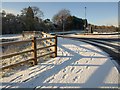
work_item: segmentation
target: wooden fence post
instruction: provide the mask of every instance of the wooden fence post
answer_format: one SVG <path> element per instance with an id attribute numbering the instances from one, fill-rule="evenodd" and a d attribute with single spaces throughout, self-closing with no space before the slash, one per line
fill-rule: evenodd
<path id="1" fill-rule="evenodd" d="M 55 35 L 55 57 L 57 57 L 57 35 Z"/>
<path id="2" fill-rule="evenodd" d="M 33 37 L 32 42 L 33 55 L 34 60 L 34 64 L 37 65 L 38 64 L 37 59 L 37 55 L 36 42 L 36 37 Z"/>

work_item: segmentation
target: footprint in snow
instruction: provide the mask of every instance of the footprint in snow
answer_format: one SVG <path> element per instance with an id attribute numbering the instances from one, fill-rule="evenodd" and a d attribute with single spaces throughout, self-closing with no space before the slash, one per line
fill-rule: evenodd
<path id="1" fill-rule="evenodd" d="M 48 83 L 55 78 L 54 77 L 50 78 L 50 79 L 46 81 Z"/>
<path id="2" fill-rule="evenodd" d="M 91 60 L 93 60 L 92 57 Z"/>
<path id="3" fill-rule="evenodd" d="M 78 78 L 78 76 L 75 76 L 73 79 L 73 81 L 76 81 Z"/>
<path id="4" fill-rule="evenodd" d="M 34 77 L 32 77 L 30 78 L 28 78 L 22 81 L 22 82 L 26 82 L 30 80 L 32 78 Z"/>
<path id="5" fill-rule="evenodd" d="M 34 71 L 30 73 L 28 74 L 30 75 L 36 72 L 37 71 Z"/>
<path id="6" fill-rule="evenodd" d="M 21 75 L 19 76 L 18 76 L 10 81 L 11 82 L 17 79 L 20 79 L 22 75 Z"/>
<path id="7" fill-rule="evenodd" d="M 78 61 L 77 64 L 79 63 Z"/>
<path id="8" fill-rule="evenodd" d="M 80 70 L 76 71 L 76 73 L 80 73 L 81 72 L 82 74 L 83 70 L 82 69 L 78 69 Z"/>
<path id="9" fill-rule="evenodd" d="M 65 69 L 62 71 L 65 72 L 67 70 Z"/>
<path id="10" fill-rule="evenodd" d="M 65 73 L 62 78 L 64 79 L 66 75 Z"/>
<path id="11" fill-rule="evenodd" d="M 87 64 L 89 61 L 86 61 Z"/>
<path id="12" fill-rule="evenodd" d="M 87 64 L 86 69 L 89 69 L 89 66 Z"/>
<path id="13" fill-rule="evenodd" d="M 72 67 L 71 72 L 73 71 L 75 67 Z"/>

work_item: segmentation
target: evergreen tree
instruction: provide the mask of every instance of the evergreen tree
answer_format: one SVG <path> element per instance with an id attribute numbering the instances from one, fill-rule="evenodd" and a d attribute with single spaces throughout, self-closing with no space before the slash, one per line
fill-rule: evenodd
<path id="1" fill-rule="evenodd" d="M 35 21 L 34 18 L 34 14 L 32 8 L 29 6 L 26 13 L 26 18 L 25 22 L 26 26 L 26 30 L 31 31 L 33 31 L 35 29 L 34 25 Z"/>

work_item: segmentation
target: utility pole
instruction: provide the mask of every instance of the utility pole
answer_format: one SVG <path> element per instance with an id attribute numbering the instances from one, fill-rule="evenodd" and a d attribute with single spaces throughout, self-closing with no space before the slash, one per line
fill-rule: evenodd
<path id="1" fill-rule="evenodd" d="M 86 11 L 87 7 L 85 7 L 85 18 L 84 29 L 86 33 Z"/>
<path id="2" fill-rule="evenodd" d="M 63 34 L 63 38 L 64 36 L 64 31 L 65 27 L 64 18 L 62 14 L 62 24 Z"/>

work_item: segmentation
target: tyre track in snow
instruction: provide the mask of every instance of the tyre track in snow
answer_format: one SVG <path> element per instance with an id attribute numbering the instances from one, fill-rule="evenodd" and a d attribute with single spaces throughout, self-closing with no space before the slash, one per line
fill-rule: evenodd
<path id="1" fill-rule="evenodd" d="M 120 42 L 120 41 L 117 37 L 117 39 L 107 39 L 93 38 L 85 38 L 71 37 L 66 36 L 68 37 L 63 36 L 65 37 L 63 38 L 68 38 L 76 40 L 85 42 L 95 46 L 101 49 L 107 53 L 109 54 L 109 55 L 112 59 L 112 61 L 120 73 L 120 45 L 119 44 L 117 45 L 112 44 L 113 41 L 113 43 L 116 42 Z"/>

